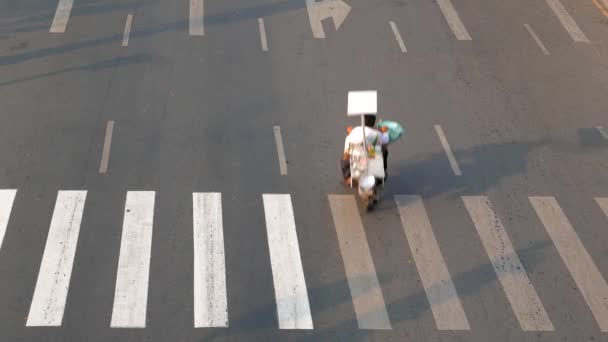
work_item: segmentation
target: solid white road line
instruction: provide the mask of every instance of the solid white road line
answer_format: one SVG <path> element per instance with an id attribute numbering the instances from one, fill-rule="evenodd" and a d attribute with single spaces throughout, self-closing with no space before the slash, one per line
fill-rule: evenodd
<path id="1" fill-rule="evenodd" d="M 392 329 L 386 309 L 385 303 L 369 248 L 355 198 L 351 195 L 328 195 L 331 211 L 337 234 L 340 248 L 358 322 L 358 328 L 363 329 Z"/>
<path id="2" fill-rule="evenodd" d="M 258 18 L 259 27 L 260 35 L 262 50 L 264 51 L 268 51 L 268 47 L 266 33 L 265 26 L 263 18 Z"/>
<path id="3" fill-rule="evenodd" d="M 553 11 L 563 26 L 567 31 L 571 37 L 575 42 L 582 42 L 589 43 L 588 39 L 568 12 L 559 0 L 546 0 L 547 3 Z"/>
<path id="4" fill-rule="evenodd" d="M 273 279 L 277 304 L 278 323 L 280 329 L 313 329 L 313 323 L 310 310 L 307 289 L 301 259 L 290 194 L 264 194 L 263 199 L 267 231 Z"/>
<path id="5" fill-rule="evenodd" d="M 0 192 L 0 248 L 1 248 L 10 217 L 14 200 L 17 190 L 15 189 L 2 189 Z"/>
<path id="6" fill-rule="evenodd" d="M 221 193 L 193 193 L 193 227 L 194 249 L 194 328 L 209 327 L 227 327 L 228 323 L 225 262 L 223 228 L 221 198 Z"/>
<path id="7" fill-rule="evenodd" d="M 101 160 L 100 165 L 99 174 L 105 174 L 107 171 L 108 165 L 111 146 L 112 137 L 113 133 L 114 122 L 115 121 L 111 120 L 107 122 L 104 141 Z"/>
<path id="8" fill-rule="evenodd" d="M 464 196 L 462 199 L 471 217 L 485 249 L 490 259 L 498 279 L 502 286 L 523 331 L 553 331 L 554 327 L 525 271 L 523 266 L 511 242 L 506 230 L 486 196 Z"/>
<path id="9" fill-rule="evenodd" d="M 204 31 L 204 0 L 190 0 L 189 15 L 189 31 L 190 35 L 195 36 L 203 36 L 205 32 Z"/>
<path id="10" fill-rule="evenodd" d="M 396 25 L 393 21 L 390 21 L 389 24 L 393 32 L 399 46 L 402 53 L 406 53 L 407 51 L 407 49 L 400 34 Z"/>
<path id="11" fill-rule="evenodd" d="M 547 49 L 543 43 L 537 35 L 532 29 L 529 24 L 524 24 L 524 26 L 533 39 L 536 43 L 539 48 L 540 48 L 544 55 L 550 55 L 549 51 Z"/>
<path id="12" fill-rule="evenodd" d="M 607 217 L 608 215 L 608 198 L 595 198 L 596 202 L 602 210 Z"/>
<path id="13" fill-rule="evenodd" d="M 607 133 L 603 126 L 596 126 L 596 130 L 601 134 L 604 139 L 608 140 L 608 131 Z"/>
<path id="14" fill-rule="evenodd" d="M 462 173 L 456 160 L 452 152 L 451 148 L 443 131 L 440 125 L 434 125 L 434 127 L 442 145 L 450 164 L 454 174 L 457 176 L 462 176 Z"/>
<path id="15" fill-rule="evenodd" d="M 62 322 L 70 281 L 84 207 L 87 191 L 59 191 L 57 197 L 38 277 L 26 324 L 28 326 L 60 326 Z"/>
<path id="16" fill-rule="evenodd" d="M 578 287 L 598 324 L 602 332 L 608 332 L 608 285 L 582 243 L 576 232 L 554 197 L 529 197 L 531 203 Z"/>
<path id="17" fill-rule="evenodd" d="M 284 148 L 282 138 L 281 131 L 279 126 L 273 126 L 275 140 L 279 162 L 280 172 L 281 175 L 287 175 L 287 166 Z"/>
<path id="18" fill-rule="evenodd" d="M 65 32 L 70 15 L 73 4 L 73 0 L 59 0 L 58 6 L 55 13 L 49 32 L 54 33 L 63 33 Z"/>
<path id="19" fill-rule="evenodd" d="M 122 328 L 144 328 L 146 323 L 146 313 L 148 289 L 150 259 L 153 227 L 155 192 L 151 191 L 128 191 L 126 199 L 122 235 L 113 308 L 111 322 L 111 327 Z"/>
<path id="20" fill-rule="evenodd" d="M 131 14 L 130 13 L 127 17 L 123 36 L 122 45 L 124 47 L 128 46 L 130 32 L 131 30 L 133 15 Z"/>
<path id="21" fill-rule="evenodd" d="M 450 1 L 451 0 L 436 0 L 448 24 L 452 30 L 458 40 L 472 40 L 472 39 L 461 20 L 458 14 Z"/>
<path id="22" fill-rule="evenodd" d="M 394 199 L 396 203 L 406 237 L 425 290 L 438 330 L 471 330 L 468 321 L 435 237 L 426 211 L 422 200 L 420 196 L 395 195 Z"/>

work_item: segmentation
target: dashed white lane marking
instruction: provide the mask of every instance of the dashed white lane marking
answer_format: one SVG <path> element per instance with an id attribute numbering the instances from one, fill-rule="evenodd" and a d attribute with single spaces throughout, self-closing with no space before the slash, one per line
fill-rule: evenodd
<path id="1" fill-rule="evenodd" d="M 100 163 L 99 174 L 104 174 L 107 172 L 110 153 L 111 148 L 111 144 L 113 133 L 114 122 L 115 121 L 111 120 L 107 122 L 104 141 L 101 161 Z"/>
<path id="2" fill-rule="evenodd" d="M 283 175 L 287 175 L 288 171 L 287 170 L 287 166 L 284 148 L 282 138 L 281 131 L 279 126 L 273 126 L 275 140 L 280 170 L 280 174 Z"/>
<path id="3" fill-rule="evenodd" d="M 576 232 L 554 197 L 529 197 L 530 201 L 565 264 L 582 294 L 602 332 L 608 332 L 608 285 L 589 254 L 582 243 Z"/>
<path id="4" fill-rule="evenodd" d="M 204 0 L 190 0 L 189 15 L 189 34 L 193 36 L 203 36 L 205 32 L 204 29 Z"/>
<path id="5" fill-rule="evenodd" d="M 417 268 L 421 278 L 438 330 L 471 330 L 468 321 L 435 237 L 424 205 L 420 196 L 397 195 L 394 197 L 406 237 Z"/>
<path id="6" fill-rule="evenodd" d="M 58 6 L 55 13 L 49 32 L 54 33 L 63 33 L 65 32 L 70 15 L 73 4 L 73 0 L 59 0 Z"/>
<path id="7" fill-rule="evenodd" d="M 263 199 L 267 231 L 273 279 L 277 304 L 278 323 L 280 329 L 313 329 L 313 323 L 311 315 L 307 290 L 301 259 L 290 194 L 264 194 Z"/>
<path id="8" fill-rule="evenodd" d="M 328 195 L 331 211 L 337 234 L 349 286 L 358 323 L 359 329 L 392 329 L 385 303 L 369 248 L 364 229 L 354 196 L 350 195 Z"/>
<path id="9" fill-rule="evenodd" d="M 462 176 L 462 173 L 456 160 L 454 156 L 450 146 L 444 133 L 440 125 L 434 125 L 434 127 L 442 145 L 450 164 L 454 174 L 457 176 Z"/>
<path id="10" fill-rule="evenodd" d="M 263 51 L 268 51 L 268 47 L 266 33 L 265 26 L 263 18 L 258 18 L 259 29 L 261 42 L 261 46 Z"/>
<path id="11" fill-rule="evenodd" d="M 436 0 L 448 24 L 452 30 L 454 34 L 458 40 L 472 40 L 472 39 L 465 27 L 458 14 L 450 1 L 451 0 Z"/>
<path id="12" fill-rule="evenodd" d="M 523 266 L 511 242 L 506 230 L 486 196 L 464 196 L 462 199 L 471 217 L 485 249 L 490 259 L 496 274 L 504 290 L 522 330 L 527 331 L 553 331 L 554 327 L 525 271 Z"/>
<path id="13" fill-rule="evenodd" d="M 225 262 L 223 228 L 221 198 L 221 193 L 193 193 L 193 229 L 194 251 L 194 328 L 209 327 L 227 327 L 228 323 Z"/>
<path id="14" fill-rule="evenodd" d="M 582 31 L 574 20 L 567 11 L 563 5 L 559 0 L 546 0 L 547 3 L 553 11 L 563 26 L 567 31 L 571 37 L 575 42 L 582 42 L 589 43 L 589 41 L 585 34 Z"/>
<path id="15" fill-rule="evenodd" d="M 8 224 L 12 210 L 14 199 L 16 195 L 17 189 L 2 189 L 0 192 L 0 249 L 1 249 Z"/>
<path id="16" fill-rule="evenodd" d="M 122 45 L 124 47 L 128 46 L 130 32 L 131 30 L 133 15 L 131 14 L 130 13 L 127 17 L 123 36 Z"/>
<path id="17" fill-rule="evenodd" d="M 59 191 L 57 197 L 38 277 L 26 324 L 28 326 L 60 326 L 62 322 L 69 286 L 83 212 L 87 191 Z"/>
<path id="18" fill-rule="evenodd" d="M 393 32 L 399 46 L 402 53 L 406 53 L 407 51 L 407 49 L 400 34 L 396 25 L 393 21 L 390 21 L 389 24 Z"/>
<path id="19" fill-rule="evenodd" d="M 608 140 L 608 133 L 603 126 L 596 126 L 596 130 L 601 134 L 604 139 Z"/>
<path id="20" fill-rule="evenodd" d="M 525 28 L 536 43 L 539 48 L 540 48 L 544 55 L 550 55 L 549 51 L 547 49 L 543 43 L 537 35 L 532 29 L 529 24 L 524 24 Z"/>
<path id="21" fill-rule="evenodd" d="M 118 328 L 144 328 L 146 324 L 146 313 L 148 289 L 150 257 L 151 251 L 155 195 L 155 191 L 128 191 L 126 199 L 123 226 L 115 292 L 111 323 L 111 327 Z"/>

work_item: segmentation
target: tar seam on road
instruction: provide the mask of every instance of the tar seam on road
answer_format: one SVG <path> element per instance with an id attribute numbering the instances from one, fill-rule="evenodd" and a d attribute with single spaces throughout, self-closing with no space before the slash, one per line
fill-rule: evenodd
<path id="1" fill-rule="evenodd" d="M 524 24 L 525 27 L 528 32 L 536 43 L 543 53 L 545 55 L 550 55 L 549 51 L 547 49 L 543 43 L 537 35 L 532 29 L 529 24 Z"/>
<path id="2" fill-rule="evenodd" d="M 146 314 L 148 291 L 150 261 L 152 244 L 155 191 L 129 191 L 127 194 L 124 215 L 117 273 L 114 300 L 110 327 L 115 328 L 146 328 Z"/>
<path id="3" fill-rule="evenodd" d="M 57 197 L 48 235 L 28 316 L 26 326 L 61 326 L 67 298 L 81 222 L 86 198 L 87 191 L 59 191 Z"/>
<path id="4" fill-rule="evenodd" d="M 128 46 L 129 38 L 130 33 L 131 29 L 132 22 L 133 16 L 132 14 L 129 14 L 127 17 L 123 36 L 122 45 L 124 47 Z"/>
<path id="5" fill-rule="evenodd" d="M 221 197 L 221 193 L 193 193 L 193 232 L 194 254 L 194 328 L 215 327 L 228 327 L 228 316 L 224 243 Z"/>
<path id="6" fill-rule="evenodd" d="M 462 173 L 456 160 L 452 152 L 451 148 L 443 131 L 440 125 L 434 125 L 434 127 L 446 154 L 454 174 L 457 176 L 462 176 Z"/>
<path id="7" fill-rule="evenodd" d="M 288 171 L 287 170 L 287 166 L 284 148 L 282 138 L 281 131 L 279 126 L 273 126 L 275 140 L 277 151 L 280 170 L 280 174 L 283 175 L 287 175 Z"/>
<path id="8" fill-rule="evenodd" d="M 270 258 L 276 299 L 278 324 L 280 329 L 313 329 L 313 325 L 303 267 L 300 252 L 290 194 L 263 194 L 263 200 Z"/>
<path id="9" fill-rule="evenodd" d="M 402 53 L 406 53 L 407 51 L 407 49 L 400 34 L 396 25 L 393 21 L 390 21 L 389 24 L 393 32 L 399 46 Z"/>
<path id="10" fill-rule="evenodd" d="M 608 285 L 571 224 L 554 197 L 530 197 L 529 199 L 534 209 L 576 284 L 602 332 L 608 332 Z"/>
<path id="11" fill-rule="evenodd" d="M 515 315 L 523 331 L 555 331 L 554 327 L 517 254 L 508 235 L 506 230 L 487 197 L 483 196 L 464 196 L 462 199 L 471 218 L 494 269 L 497 277 L 505 293 Z"/>
<path id="12" fill-rule="evenodd" d="M 66 29 L 70 15 L 73 4 L 73 0 L 60 0 L 57 7 L 51 26 L 49 32 L 54 33 L 64 33 Z"/>
<path id="13" fill-rule="evenodd" d="M 203 36 L 205 32 L 204 29 L 204 0 L 190 0 L 189 13 L 189 34 L 192 36 Z"/>
<path id="14" fill-rule="evenodd" d="M 589 41 L 585 34 L 583 33 L 577 24 L 567 11 L 563 5 L 559 0 L 546 0 L 547 3 L 571 37 L 575 42 L 580 42 L 589 43 Z"/>
<path id="15" fill-rule="evenodd" d="M 261 42 L 261 46 L 263 51 L 268 51 L 268 47 L 266 33 L 265 26 L 263 18 L 258 18 L 259 28 Z"/>
<path id="16" fill-rule="evenodd" d="M 15 189 L 4 189 L 0 191 L 0 250 L 2 247 L 3 239 L 6 231 L 12 210 L 13 203 L 17 190 Z"/>
<path id="17" fill-rule="evenodd" d="M 354 195 L 328 195 L 331 212 L 338 238 L 339 246 L 351 294 L 359 329 L 371 329 L 388 330 L 392 329 L 380 284 L 377 275 L 356 201 Z"/>
<path id="18" fill-rule="evenodd" d="M 467 318 L 434 234 L 430 221 L 422 200 L 421 196 L 394 195 L 394 200 L 396 204 L 406 238 L 408 242 L 429 303 L 438 330 L 471 330 Z"/>
<path id="19" fill-rule="evenodd" d="M 608 140 L 608 131 L 607 133 L 603 126 L 596 126 L 596 130 L 601 134 L 604 139 Z"/>
<path id="20" fill-rule="evenodd" d="M 114 123 L 113 119 L 107 122 L 104 142 L 101 161 L 100 163 L 99 174 L 104 174 L 107 172 L 110 152 L 111 148 L 111 144 L 113 132 Z"/>
<path id="21" fill-rule="evenodd" d="M 454 34 L 458 40 L 472 40 L 472 39 L 465 27 L 458 14 L 450 1 L 451 0 L 436 0 L 448 24 L 452 30 Z"/>

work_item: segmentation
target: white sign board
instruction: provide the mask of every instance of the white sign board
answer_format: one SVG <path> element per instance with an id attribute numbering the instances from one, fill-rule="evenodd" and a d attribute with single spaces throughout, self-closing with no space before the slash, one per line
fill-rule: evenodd
<path id="1" fill-rule="evenodd" d="M 364 114 L 370 114 L 375 115 L 377 112 L 377 91 L 349 91 L 348 95 L 348 99 L 347 112 L 348 116 L 356 116 Z"/>

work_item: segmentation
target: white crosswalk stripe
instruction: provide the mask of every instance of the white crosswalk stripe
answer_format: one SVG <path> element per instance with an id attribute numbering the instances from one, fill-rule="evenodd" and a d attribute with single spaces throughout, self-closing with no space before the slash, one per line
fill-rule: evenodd
<path id="1" fill-rule="evenodd" d="M 13 204 L 16 195 L 17 189 L 2 189 L 0 192 L 0 248 L 2 248 L 3 241 L 6 231 L 12 210 Z"/>
<path id="2" fill-rule="evenodd" d="M 57 197 L 46 244 L 26 325 L 31 326 L 61 326 L 64 310 L 67 298 L 71 275 L 85 202 L 87 191 L 59 191 Z"/>
<path id="3" fill-rule="evenodd" d="M 329 195 L 328 197 L 336 231 L 338 236 L 339 245 L 343 260 L 359 328 L 364 329 L 392 329 L 385 303 L 369 248 L 365 233 L 354 196 L 350 195 Z"/>
<path id="4" fill-rule="evenodd" d="M 428 300 L 438 329 L 443 330 L 470 330 L 468 321 L 435 237 L 427 214 L 420 196 L 412 196 L 396 195 L 395 200 L 405 234 L 417 268 L 423 283 Z"/>
<path id="5" fill-rule="evenodd" d="M 268 240 L 274 285 L 276 297 L 279 329 L 313 329 L 313 323 L 310 310 L 307 289 L 301 260 L 290 194 L 264 194 L 263 198 Z"/>
<path id="6" fill-rule="evenodd" d="M 126 200 L 123 225 L 114 301 L 111 322 L 111 327 L 120 328 L 144 328 L 146 324 L 146 313 L 152 238 L 155 192 L 151 191 L 128 191 Z"/>
<path id="7" fill-rule="evenodd" d="M 208 327 L 228 327 L 228 316 L 226 284 L 223 228 L 221 198 L 221 193 L 193 193 L 193 230 L 194 252 L 194 324 L 195 328 Z"/>
<path id="8" fill-rule="evenodd" d="M 531 283 L 521 262 L 501 221 L 496 214 L 489 200 L 484 196 L 466 196 L 462 198 L 480 237 L 483 245 L 491 261 L 492 265 L 523 331 L 553 331 L 554 328 L 534 288 Z"/>
<path id="9" fill-rule="evenodd" d="M 58 191 L 36 284 L 25 326 L 62 326 L 70 285 L 73 265 L 77 262 L 77 245 L 83 217 L 87 190 Z M 228 327 L 229 309 L 227 288 L 222 193 L 196 193 L 192 194 L 193 292 L 193 322 L 195 328 Z M 155 191 L 128 191 L 126 197 L 115 291 L 110 326 L 114 328 L 145 328 L 147 303 L 155 205 Z M 262 198 L 267 234 L 279 329 L 313 329 L 314 325 L 302 260 L 291 194 L 263 194 Z M 438 330 L 471 330 L 468 318 L 443 256 L 422 198 L 417 195 L 394 195 L 396 210 Z M 508 231 L 487 196 L 463 196 L 462 200 L 522 331 L 553 331 L 560 328 L 553 325 L 511 242 Z M 354 195 L 328 195 L 329 206 L 359 329 L 393 329 L 387 307 Z M 608 331 L 608 285 L 554 197 L 529 197 L 530 203 L 551 239 L 602 331 Z M 16 189 L 0 189 L 0 233 L 6 230 L 17 193 Z M 600 209 L 608 216 L 608 198 L 594 198 Z"/>
<path id="10" fill-rule="evenodd" d="M 549 235 L 561 257 L 572 276 L 597 322 L 602 332 L 608 332 L 608 285 L 589 254 L 582 243 L 576 232 L 554 197 L 530 197 L 529 199 L 537 214 Z"/>

